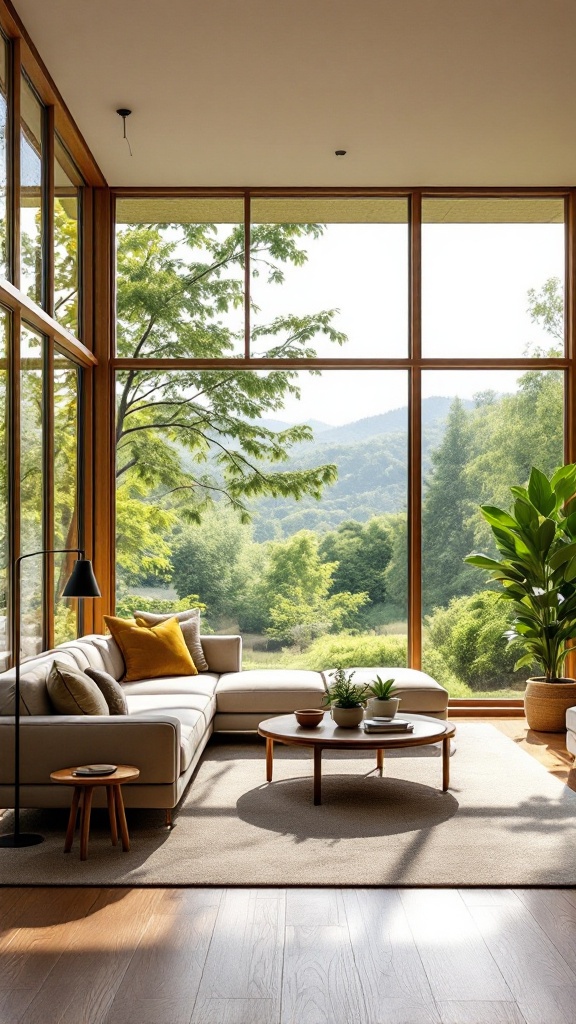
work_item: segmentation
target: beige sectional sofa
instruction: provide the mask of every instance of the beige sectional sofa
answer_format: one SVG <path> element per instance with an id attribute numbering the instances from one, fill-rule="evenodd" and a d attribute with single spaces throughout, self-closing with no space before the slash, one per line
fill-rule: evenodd
<path id="1" fill-rule="evenodd" d="M 138 782 L 124 788 L 125 802 L 128 807 L 173 808 L 178 804 L 212 732 L 253 732 L 264 719 L 305 707 L 321 707 L 330 673 L 291 670 L 268 670 L 242 671 L 242 642 L 239 636 L 204 635 L 201 640 L 209 670 L 194 676 L 178 676 L 144 679 L 123 684 L 130 714 L 111 716 L 72 716 L 55 714 L 48 697 L 46 680 L 54 659 L 83 670 L 89 667 L 104 670 L 120 681 L 124 673 L 124 663 L 119 648 L 111 636 L 92 635 L 71 642 L 24 662 L 21 671 L 21 806 L 67 806 L 71 798 L 70 788 L 51 784 L 49 776 L 56 769 L 87 763 L 132 763 L 141 770 Z M 413 670 L 382 667 L 356 670 L 354 681 L 367 681 L 377 674 L 397 679 L 397 690 L 402 699 L 401 710 L 447 718 L 448 692 L 425 673 Z M 0 807 L 12 806 L 14 739 L 14 671 L 0 673 Z M 104 801 L 104 794 L 96 790 L 95 803 Z"/>

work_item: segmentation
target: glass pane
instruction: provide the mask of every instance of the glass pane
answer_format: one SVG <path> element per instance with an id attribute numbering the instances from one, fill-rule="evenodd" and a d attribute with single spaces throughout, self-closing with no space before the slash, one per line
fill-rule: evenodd
<path id="1" fill-rule="evenodd" d="M 118 200 L 116 208 L 117 341 L 118 356 L 136 356 L 217 358 L 244 354 L 244 227 L 243 201 L 236 199 L 149 199 Z"/>
<path id="2" fill-rule="evenodd" d="M 41 305 L 43 300 L 42 233 L 42 149 L 44 109 L 25 76 L 22 76 L 21 107 L 21 283 L 21 290 L 37 303 Z"/>
<path id="3" fill-rule="evenodd" d="M 24 325 L 21 334 L 21 397 L 20 414 L 21 476 L 20 483 L 21 525 L 21 554 L 37 551 L 43 547 L 42 519 L 43 515 L 43 431 L 42 427 L 43 337 Z M 27 657 L 38 653 L 42 648 L 42 611 L 43 569 L 41 556 L 25 560 L 22 564 L 21 591 L 21 656 Z"/>
<path id="4" fill-rule="evenodd" d="M 563 462 L 563 371 L 430 371 L 423 373 L 423 529 L 422 578 L 424 621 L 424 668 L 456 697 L 521 696 L 529 671 L 512 671 L 519 654 L 508 649 L 503 635 L 511 619 L 508 603 L 499 599 L 499 587 L 487 581 L 487 573 L 462 562 L 465 556 L 475 551 L 496 555 L 491 532 L 479 512 L 479 504 L 493 504 L 506 509 L 511 505 L 510 486 L 526 485 L 532 464 L 548 474 Z"/>
<path id="5" fill-rule="evenodd" d="M 0 669 L 7 668 L 9 657 L 8 614 L 8 561 L 9 557 L 8 542 L 8 414 L 7 402 L 8 382 L 7 353 L 8 355 L 11 324 L 10 313 L 0 306 Z"/>
<path id="6" fill-rule="evenodd" d="M 408 341 L 408 204 L 406 199 L 272 199 L 253 199 L 251 206 L 251 352 L 253 356 L 314 357 L 406 357 Z"/>
<path id="7" fill-rule="evenodd" d="M 78 311 L 79 285 L 79 188 L 81 181 L 72 161 L 57 135 L 55 141 L 55 150 L 54 239 L 54 317 L 75 335 L 79 336 Z"/>
<path id="8" fill-rule="evenodd" d="M 8 278 L 9 274 L 8 249 L 7 196 L 8 136 L 8 44 L 0 33 L 0 276 Z"/>
<path id="9" fill-rule="evenodd" d="M 77 366 L 56 350 L 54 369 L 54 545 L 55 549 L 78 547 L 78 445 L 79 441 L 78 416 L 79 372 Z M 55 642 L 60 643 L 77 637 L 78 601 L 71 599 L 62 599 L 61 594 L 72 569 L 77 554 L 55 555 L 54 571 L 55 587 Z"/>
<path id="10" fill-rule="evenodd" d="M 428 198 L 422 202 L 422 349 L 425 357 L 514 357 L 564 354 L 564 286 L 565 264 L 564 203 L 562 199 L 479 199 Z"/>
<path id="11" fill-rule="evenodd" d="M 208 626 L 217 632 L 242 631 L 245 667 L 290 665 L 305 668 L 400 665 L 406 661 L 407 374 L 403 371 L 340 371 L 198 371 L 119 373 L 117 380 L 117 612 L 129 616 L 137 608 L 167 611 L 203 603 Z"/>

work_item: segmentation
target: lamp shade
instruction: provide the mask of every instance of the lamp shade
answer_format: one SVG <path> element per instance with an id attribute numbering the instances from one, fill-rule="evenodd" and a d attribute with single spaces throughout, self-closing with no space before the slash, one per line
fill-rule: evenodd
<path id="1" fill-rule="evenodd" d="M 62 593 L 62 597 L 69 598 L 95 598 L 101 596 L 100 590 L 92 569 L 92 562 L 88 559 L 82 558 L 76 560 L 71 574 L 66 584 Z"/>

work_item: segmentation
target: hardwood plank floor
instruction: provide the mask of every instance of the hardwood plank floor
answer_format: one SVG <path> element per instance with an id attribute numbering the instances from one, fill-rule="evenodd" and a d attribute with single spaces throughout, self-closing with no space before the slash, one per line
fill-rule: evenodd
<path id="1" fill-rule="evenodd" d="M 576 1018 L 576 890 L 468 889 L 463 890 L 261 889 L 34 889 L 0 888 L 0 1024 L 325 1024 L 572 1024 Z M 560 738 L 529 733 L 521 720 L 494 719 L 493 723 L 576 791 L 576 772 Z"/>

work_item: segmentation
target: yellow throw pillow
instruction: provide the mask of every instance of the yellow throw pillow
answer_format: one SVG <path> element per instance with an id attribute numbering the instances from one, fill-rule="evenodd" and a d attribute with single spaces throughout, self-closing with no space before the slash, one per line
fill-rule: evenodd
<path id="1" fill-rule="evenodd" d="M 126 671 L 123 680 L 128 682 L 146 678 L 175 675 L 197 675 L 198 672 L 186 645 L 179 624 L 174 617 L 154 626 L 139 625 L 132 619 L 126 619 L 110 616 L 104 616 L 106 625 L 120 649 L 124 658 Z"/>

